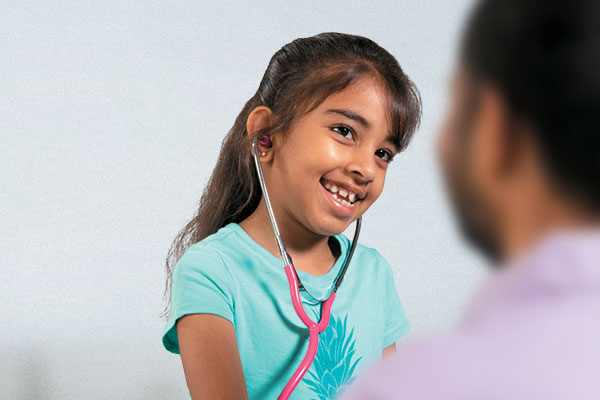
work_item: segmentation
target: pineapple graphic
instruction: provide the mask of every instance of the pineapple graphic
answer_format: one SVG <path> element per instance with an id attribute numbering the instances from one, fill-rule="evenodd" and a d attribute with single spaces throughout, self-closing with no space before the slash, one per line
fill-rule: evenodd
<path id="1" fill-rule="evenodd" d="M 314 400 L 330 400 L 341 394 L 347 386 L 351 384 L 354 379 L 353 373 L 357 365 L 362 357 L 355 358 L 356 347 L 355 346 L 356 341 L 353 336 L 354 332 L 354 328 L 349 332 L 347 332 L 347 318 L 347 313 L 343 320 L 332 315 L 328 328 L 320 334 L 320 339 L 316 357 L 311 367 L 302 381 L 315 393 Z"/>

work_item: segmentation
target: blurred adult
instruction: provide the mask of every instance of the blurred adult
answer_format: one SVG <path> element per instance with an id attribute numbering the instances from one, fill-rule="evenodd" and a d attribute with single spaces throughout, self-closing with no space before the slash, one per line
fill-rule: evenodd
<path id="1" fill-rule="evenodd" d="M 451 105 L 438 145 L 449 193 L 465 238 L 490 258 L 495 270 L 460 325 L 450 331 L 429 338 L 401 350 L 365 375 L 346 394 L 346 399 L 600 399 L 600 191 L 600 2 L 589 0 L 485 0 L 476 4 L 463 38 L 457 71 L 453 80 Z"/>

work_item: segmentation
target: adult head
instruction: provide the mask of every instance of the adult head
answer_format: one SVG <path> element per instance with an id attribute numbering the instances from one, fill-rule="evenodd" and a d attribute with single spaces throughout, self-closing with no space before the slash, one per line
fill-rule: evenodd
<path id="1" fill-rule="evenodd" d="M 463 37 L 458 70 L 454 79 L 452 104 L 440 141 L 440 150 L 448 185 L 463 231 L 467 237 L 488 255 L 496 259 L 507 258 L 525 249 L 543 232 L 555 228 L 585 224 L 596 220 L 600 214 L 600 2 L 589 0 L 484 0 L 477 4 Z"/>

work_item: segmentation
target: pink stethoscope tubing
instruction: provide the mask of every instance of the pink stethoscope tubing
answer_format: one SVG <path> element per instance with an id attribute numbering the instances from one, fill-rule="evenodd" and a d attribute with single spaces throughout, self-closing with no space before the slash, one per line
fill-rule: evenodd
<path id="1" fill-rule="evenodd" d="M 294 309 L 301 320 L 305 324 L 309 330 L 309 345 L 307 353 L 301 363 L 284 388 L 278 399 L 281 400 L 287 400 L 314 360 L 318 347 L 318 334 L 324 331 L 327 327 L 329 323 L 331 306 L 335 298 L 335 293 L 333 290 L 328 299 L 323 302 L 321 306 L 321 317 L 318 323 L 310 319 L 307 315 L 302 305 L 299 291 L 297 275 L 293 264 L 289 264 L 284 267 L 288 281 L 291 296 Z"/>

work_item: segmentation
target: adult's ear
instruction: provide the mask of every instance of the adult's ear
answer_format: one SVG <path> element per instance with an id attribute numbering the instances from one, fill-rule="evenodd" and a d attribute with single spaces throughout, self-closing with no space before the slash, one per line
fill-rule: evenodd
<path id="1" fill-rule="evenodd" d="M 473 137 L 471 143 L 471 152 L 473 159 L 472 169 L 484 180 L 493 180 L 513 169 L 515 145 L 513 138 L 514 133 L 510 114 L 500 93 L 497 89 L 491 86 L 480 87 L 479 102 L 473 125 Z"/>
<path id="2" fill-rule="evenodd" d="M 482 90 L 479 121 L 480 126 L 477 150 L 479 153 L 480 165 L 491 173 L 500 177 L 508 177 L 521 174 L 524 166 L 530 164 L 534 156 L 532 151 L 534 147 L 532 140 L 532 127 L 509 108 L 502 93 L 494 87 L 487 87 Z"/>

